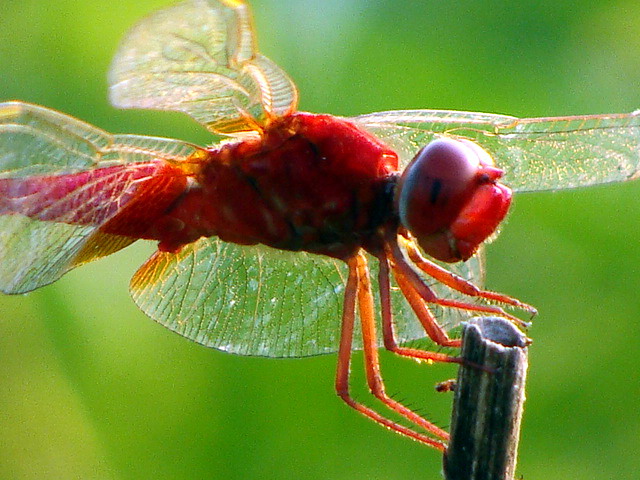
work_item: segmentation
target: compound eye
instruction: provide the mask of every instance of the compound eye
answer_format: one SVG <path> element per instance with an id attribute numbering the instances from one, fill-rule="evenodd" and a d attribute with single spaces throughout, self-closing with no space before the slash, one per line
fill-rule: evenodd
<path id="1" fill-rule="evenodd" d="M 420 151 L 404 171 L 399 181 L 396 197 L 397 207 L 400 221 L 416 238 L 423 249 L 434 258 L 450 262 L 468 258 L 485 238 L 495 229 L 506 213 L 510 199 L 510 192 L 506 187 L 492 190 L 490 195 L 478 193 L 490 191 L 485 187 L 496 183 L 502 172 L 494 167 L 490 155 L 474 143 L 466 140 L 458 140 L 443 138 L 434 141 Z M 475 218 L 472 225 L 465 224 L 464 239 L 455 236 L 460 229 L 456 226 L 462 211 L 466 217 L 470 209 L 475 212 L 484 208 L 474 203 L 487 200 L 487 196 L 496 205 L 500 205 L 496 213 L 492 207 L 485 215 L 489 215 L 489 219 Z M 486 233 L 489 224 L 491 232 Z M 502 198 L 508 193 L 508 199 Z"/>
<path id="2" fill-rule="evenodd" d="M 420 151 L 404 171 L 399 183 L 398 207 L 401 223 L 415 234 L 419 232 L 425 236 L 449 225 L 463 206 L 474 184 L 474 180 L 480 166 L 478 155 L 467 144 L 451 139 L 441 139 L 432 142 Z"/>

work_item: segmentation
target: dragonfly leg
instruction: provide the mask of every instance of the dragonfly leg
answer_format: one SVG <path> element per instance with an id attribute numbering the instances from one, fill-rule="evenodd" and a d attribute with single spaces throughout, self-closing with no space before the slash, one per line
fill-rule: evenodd
<path id="1" fill-rule="evenodd" d="M 381 379 L 375 339 L 375 323 L 373 317 L 373 299 L 368 278 L 368 271 L 364 255 L 360 253 L 348 261 L 349 273 L 345 294 L 336 379 L 336 390 L 339 396 L 351 407 L 389 429 L 442 451 L 446 449 L 445 443 L 418 432 L 385 417 L 369 407 L 355 400 L 349 392 L 349 378 L 354 325 L 356 313 L 356 299 L 361 310 L 361 317 L 368 315 L 367 319 L 362 321 L 365 340 L 365 356 L 367 379 L 373 393 L 384 403 L 410 420 L 423 427 L 428 431 L 444 439 L 448 439 L 448 434 L 408 409 L 388 397 L 384 392 L 384 386 Z M 366 279 L 366 283 L 363 288 L 362 282 L 363 274 Z"/>
<path id="2" fill-rule="evenodd" d="M 428 351 L 412 348 L 402 347 L 398 345 L 394 329 L 391 307 L 390 285 L 389 276 L 389 264 L 385 254 L 378 255 L 379 263 L 379 268 L 378 279 L 380 294 L 382 325 L 383 340 L 385 348 L 390 351 L 399 355 L 430 362 L 463 363 L 460 358 L 441 353 Z M 420 320 L 423 325 L 426 323 L 425 331 L 435 342 L 435 338 L 444 339 L 449 345 L 459 343 L 459 341 L 450 339 L 437 323 L 426 306 L 422 303 L 418 307 L 422 315 L 429 315 L 428 318 Z M 426 309 L 426 313 L 422 311 Z"/>
<path id="3" fill-rule="evenodd" d="M 398 285 L 409 302 L 412 308 L 422 323 L 429 336 L 437 343 L 444 346 L 456 346 L 449 343 L 441 343 L 440 332 L 445 332 L 437 323 L 423 302 L 475 312 L 499 315 L 522 327 L 528 327 L 529 323 L 515 316 L 508 313 L 500 307 L 495 305 L 480 305 L 468 302 L 439 298 L 425 283 L 405 257 L 397 242 L 393 239 L 390 243 L 390 250 L 388 254 L 392 260 L 392 269 Z M 457 291 L 468 295 L 491 300 L 495 299 L 484 294 L 502 298 L 511 298 L 506 296 L 492 292 L 482 291 L 469 282 L 451 273 L 434 263 L 422 258 L 424 267 L 428 266 L 436 275 L 431 275 L 430 271 L 422 269 L 435 279 Z M 435 328 L 440 329 L 433 336 L 430 330 Z M 476 294 L 481 291 L 483 295 Z M 519 301 L 512 299 L 515 303 Z M 416 249 L 415 253 L 419 254 Z"/>
<path id="4" fill-rule="evenodd" d="M 465 361 L 461 358 L 441 353 L 400 346 L 397 342 L 392 318 L 388 258 L 383 254 L 378 255 L 379 263 L 379 284 L 381 307 L 383 341 L 386 349 L 401 356 L 432 362 L 441 362 L 462 364 L 485 370 L 483 366 L 478 365 Z M 425 300 L 424 296 L 419 293 L 412 283 L 405 278 L 401 272 L 394 271 L 396 280 L 403 294 L 409 303 L 428 336 L 439 345 L 451 347 L 461 347 L 461 339 L 450 339 L 445 331 L 438 323 L 426 304 L 430 300 Z M 420 281 L 420 285 L 427 289 L 436 300 L 438 300 L 428 287 Z M 475 307 L 474 305 L 466 305 L 458 308 Z"/>
<path id="5" fill-rule="evenodd" d="M 537 310 L 532 306 L 512 297 L 496 292 L 481 289 L 472 283 L 429 260 L 423 257 L 413 241 L 400 236 L 398 240 L 405 249 L 412 263 L 429 276 L 455 290 L 466 295 L 500 303 L 524 310 L 533 315 L 537 315 Z"/>
<path id="6" fill-rule="evenodd" d="M 391 266 L 397 283 L 405 298 L 411 307 L 426 333 L 434 342 L 441 346 L 454 347 L 460 347 L 462 342 L 458 339 L 451 339 L 443 327 L 437 321 L 429 309 L 426 303 L 436 298 L 435 295 L 412 268 L 411 266 L 405 263 L 402 257 L 391 256 L 392 261 Z M 380 262 L 381 268 L 387 265 L 387 260 L 380 256 Z M 394 250 L 390 255 L 395 255 Z"/>

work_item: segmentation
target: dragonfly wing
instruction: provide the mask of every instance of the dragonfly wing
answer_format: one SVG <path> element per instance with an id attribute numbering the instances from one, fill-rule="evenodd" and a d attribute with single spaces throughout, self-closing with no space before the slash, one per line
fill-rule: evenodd
<path id="1" fill-rule="evenodd" d="M 214 238 L 204 238 L 185 247 L 177 254 L 157 252 L 139 270 L 132 279 L 130 290 L 135 303 L 149 316 L 171 330 L 203 345 L 236 354 L 274 357 L 299 357 L 336 351 L 339 340 L 341 305 L 347 266 L 337 260 L 301 252 L 286 252 L 259 246 L 243 246 L 223 242 Z"/>
<path id="2" fill-rule="evenodd" d="M 212 131 L 219 133 L 234 133 L 253 130 L 265 120 L 294 111 L 297 103 L 296 87 L 283 70 L 271 61 L 257 52 L 249 8 L 243 2 L 236 0 L 190 0 L 156 12 L 141 21 L 126 35 L 113 61 L 109 77 L 111 101 L 116 106 L 123 108 L 137 108 L 180 111 L 189 115 Z"/>
<path id="3" fill-rule="evenodd" d="M 223 242 L 214 238 L 204 238 L 176 253 L 156 252 L 139 270 L 132 279 L 130 290 L 135 303 L 149 316 L 169 329 L 200 344 L 235 354 L 274 357 L 299 357 L 336 352 L 338 348 L 343 295 L 347 272 L 345 263 L 326 257 L 300 252 L 287 252 L 260 246 L 244 246 Z M 398 289 L 393 288 L 392 298 L 398 338 L 403 342 L 423 338 L 425 333 Z M 447 327 L 457 324 L 464 317 L 457 311 L 443 308 L 440 317 Z M 455 267 L 458 274 L 477 278 L 477 259 Z M 378 302 L 376 261 L 371 261 L 372 277 L 375 295 Z M 357 328 L 353 348 L 360 349 L 362 345 Z"/>
<path id="4" fill-rule="evenodd" d="M 114 221 L 145 222 L 143 215 L 134 216 L 136 211 L 148 214 L 150 210 L 138 207 L 167 203 L 184 188 L 185 179 L 178 167 L 170 167 L 166 160 L 177 162 L 197 153 L 197 147 L 173 140 L 125 135 L 115 136 L 66 115 L 35 105 L 13 102 L 0 104 L 0 289 L 6 293 L 22 293 L 52 282 L 75 266 L 114 252 L 132 243 L 137 238 L 118 234 Z"/>
<path id="5" fill-rule="evenodd" d="M 56 223 L 48 225 L 15 215 L 6 216 L 2 215 L 0 219 L 0 243 L 2 247 L 0 254 L 0 290 L 7 294 L 25 293 L 55 281 L 76 265 L 76 258 L 83 255 L 85 245 L 95 252 L 92 259 L 113 253 L 133 243 L 135 239 L 120 237 L 103 238 L 92 240 L 96 229 L 88 226 L 74 226 Z"/>
<path id="6" fill-rule="evenodd" d="M 636 179 L 640 174 L 640 110 L 629 114 L 618 114 L 520 119 L 503 115 L 435 110 L 383 112 L 360 116 L 352 119 L 397 150 L 405 166 L 417 151 L 436 137 L 449 136 L 469 139 L 479 144 L 492 155 L 497 166 L 505 171 L 504 182 L 517 192 L 564 189 Z"/>

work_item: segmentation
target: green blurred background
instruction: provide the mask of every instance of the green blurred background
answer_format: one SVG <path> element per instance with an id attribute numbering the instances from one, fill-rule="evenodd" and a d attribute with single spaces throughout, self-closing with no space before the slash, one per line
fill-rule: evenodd
<path id="1" fill-rule="evenodd" d="M 370 479 L 439 478 L 441 458 L 436 452 L 388 432 L 350 411 L 333 393 L 335 355 L 297 360 L 242 358 L 202 348 L 158 326 L 139 312 L 127 296 L 128 279 L 154 247 L 150 244 L 133 247 L 113 257 L 72 272 L 56 284 L 23 297 L 0 297 L 0 479 Z M 301 109 L 345 115 L 404 108 L 442 108 L 536 116 L 633 111 L 640 106 L 640 4 L 637 0 L 562 2 L 547 0 L 445 2 L 405 0 L 256 0 L 253 4 L 261 50 L 287 70 L 301 89 Z M 527 479 L 637 479 L 640 468 L 640 383 L 638 373 L 640 299 L 637 294 L 640 277 L 640 182 L 585 190 L 519 196 L 501 238 L 489 246 L 488 286 L 535 304 L 541 312 L 529 334 L 534 338 L 518 470 Z M 175 114 L 113 110 L 106 98 L 106 72 L 121 35 L 140 17 L 171 2 L 160 0 L 0 0 L 0 99 L 22 99 L 61 110 L 110 131 L 177 137 L 205 144 L 213 139 L 188 119 Z M 421 366 L 383 354 L 388 389 L 444 426 L 448 424 L 450 397 L 433 393 L 433 383 L 456 375 L 453 368 Z"/>

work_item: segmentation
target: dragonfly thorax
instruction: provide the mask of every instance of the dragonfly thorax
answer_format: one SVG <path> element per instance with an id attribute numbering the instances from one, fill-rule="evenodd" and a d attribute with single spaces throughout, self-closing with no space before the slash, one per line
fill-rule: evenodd
<path id="1" fill-rule="evenodd" d="M 241 244 L 263 244 L 283 250 L 306 251 L 342 258 L 350 256 L 361 247 L 366 247 L 379 227 L 393 215 L 392 191 L 397 179 L 398 160 L 396 154 L 381 142 L 349 121 L 328 115 L 297 113 L 279 119 L 266 127 L 261 137 L 230 143 L 209 151 L 196 178 L 199 188 L 189 190 L 167 213 L 172 225 L 184 225 L 181 232 L 171 231 L 165 238 L 159 238 L 161 250 L 174 250 L 203 236 L 217 236 L 225 241 Z"/>

